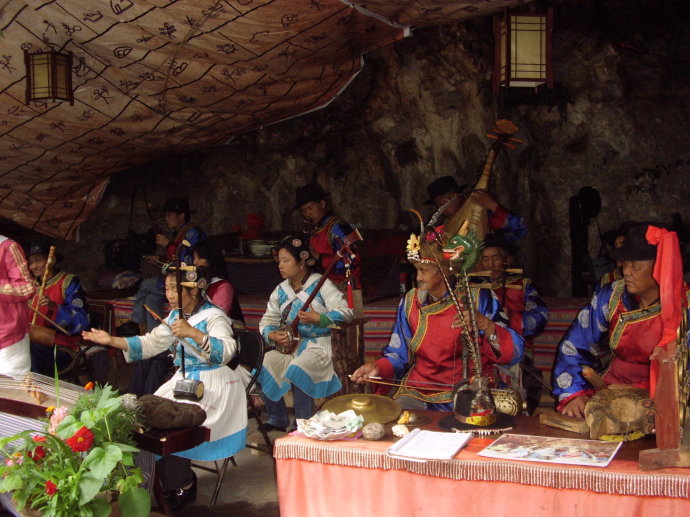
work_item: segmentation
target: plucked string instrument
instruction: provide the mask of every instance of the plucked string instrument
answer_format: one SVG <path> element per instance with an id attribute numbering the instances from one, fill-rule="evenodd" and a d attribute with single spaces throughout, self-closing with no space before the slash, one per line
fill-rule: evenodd
<path id="1" fill-rule="evenodd" d="M 309 307 L 339 260 L 349 265 L 354 259 L 354 254 L 351 247 L 355 243 L 363 240 L 359 231 L 355 229 L 354 231 L 340 240 L 340 247 L 337 253 L 337 257 L 331 262 L 322 275 L 317 284 L 304 303 L 301 310 L 306 311 Z M 288 332 L 288 341 L 286 345 L 275 343 L 275 349 L 284 354 L 292 354 L 299 342 L 299 334 L 298 330 L 299 318 L 297 315 L 290 324 L 283 323 L 278 330 Z"/>

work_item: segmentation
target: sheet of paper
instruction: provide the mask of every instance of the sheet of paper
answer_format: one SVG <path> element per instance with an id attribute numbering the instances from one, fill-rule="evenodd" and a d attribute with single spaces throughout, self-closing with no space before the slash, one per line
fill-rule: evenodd
<path id="1" fill-rule="evenodd" d="M 459 433 L 439 432 L 424 430 L 418 428 L 389 448 L 386 452 L 389 456 L 416 461 L 435 460 L 451 460 L 464 445 L 472 439 L 472 433 Z"/>

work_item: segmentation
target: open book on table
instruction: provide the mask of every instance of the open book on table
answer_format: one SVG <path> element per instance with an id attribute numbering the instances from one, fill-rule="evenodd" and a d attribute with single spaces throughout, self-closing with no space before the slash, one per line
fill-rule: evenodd
<path id="1" fill-rule="evenodd" d="M 429 431 L 416 428 L 409 434 L 387 449 L 386 454 L 392 457 L 414 461 L 418 461 L 422 462 L 430 460 L 451 460 L 473 437 L 472 433 L 454 433 Z"/>

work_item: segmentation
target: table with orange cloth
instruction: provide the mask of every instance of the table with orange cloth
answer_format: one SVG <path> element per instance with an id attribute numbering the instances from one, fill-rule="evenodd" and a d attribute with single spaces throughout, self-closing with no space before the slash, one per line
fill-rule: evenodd
<path id="1" fill-rule="evenodd" d="M 501 460 L 481 457 L 477 454 L 496 438 L 475 438 L 450 461 L 421 463 L 391 458 L 384 453 L 394 440 L 389 431 L 384 441 L 370 442 L 365 440 L 317 441 L 300 436 L 287 436 L 276 440 L 274 454 L 276 459 L 280 517 L 388 517 L 428 517 L 461 515 L 465 517 L 551 517 L 555 516 L 590 517 L 601 515 L 608 517 L 666 517 L 690 515 L 690 470 L 677 468 L 652 471 L 640 471 L 637 460 L 639 450 L 654 447 L 654 438 L 624 444 L 608 467 L 588 467 L 536 462 Z M 518 417 L 512 433 L 579 438 L 583 436 L 540 425 L 537 418 Z M 426 429 L 439 430 L 433 423 Z"/>

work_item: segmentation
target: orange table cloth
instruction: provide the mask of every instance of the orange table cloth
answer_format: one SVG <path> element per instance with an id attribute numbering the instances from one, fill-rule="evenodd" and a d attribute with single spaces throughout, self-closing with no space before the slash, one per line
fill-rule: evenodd
<path id="1" fill-rule="evenodd" d="M 455 516 L 470 517 L 550 517 L 557 516 L 580 517 L 665 517 L 690 515 L 690 470 L 677 468 L 654 471 L 640 471 L 636 460 L 614 460 L 607 468 L 490 459 L 476 455 L 494 439 L 476 438 L 451 461 L 419 463 L 386 457 L 385 452 L 392 442 L 345 441 L 321 442 L 298 436 L 287 436 L 276 441 L 274 452 L 277 466 L 278 492 L 281 517 L 417 517 Z"/>

